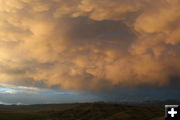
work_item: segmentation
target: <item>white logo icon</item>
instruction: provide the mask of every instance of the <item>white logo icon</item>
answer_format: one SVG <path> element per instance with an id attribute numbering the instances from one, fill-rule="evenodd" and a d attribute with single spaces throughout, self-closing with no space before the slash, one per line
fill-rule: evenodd
<path id="1" fill-rule="evenodd" d="M 171 117 L 174 117 L 175 113 L 176 115 L 177 113 L 178 112 L 173 109 L 175 108 L 171 108 L 171 111 L 167 111 L 169 112 L 167 113 L 171 115 Z"/>

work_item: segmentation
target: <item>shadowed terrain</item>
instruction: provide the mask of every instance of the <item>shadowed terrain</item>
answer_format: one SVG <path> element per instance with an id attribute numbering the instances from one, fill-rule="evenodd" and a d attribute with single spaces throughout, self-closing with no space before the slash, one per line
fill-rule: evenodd
<path id="1" fill-rule="evenodd" d="M 0 105 L 0 120 L 163 120 L 164 118 L 164 107 L 161 105 L 129 105 L 121 104 L 101 103 L 75 103 L 73 104 L 58 104 L 38 105 L 19 105 L 21 106 L 12 105 L 8 106 L 4 105 Z"/>

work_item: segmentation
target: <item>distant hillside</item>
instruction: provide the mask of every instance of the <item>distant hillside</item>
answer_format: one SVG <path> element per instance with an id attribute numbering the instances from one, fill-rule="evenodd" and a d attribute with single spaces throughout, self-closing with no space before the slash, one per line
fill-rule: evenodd
<path id="1" fill-rule="evenodd" d="M 0 105 L 0 120 L 163 120 L 164 118 L 164 106 L 154 105 L 140 105 L 142 106 L 130 105 L 115 104 L 105 103 L 80 103 L 74 104 L 76 103 L 72 104 L 57 104 L 41 105 L 17 106 L 14 105 L 10 106 Z"/>

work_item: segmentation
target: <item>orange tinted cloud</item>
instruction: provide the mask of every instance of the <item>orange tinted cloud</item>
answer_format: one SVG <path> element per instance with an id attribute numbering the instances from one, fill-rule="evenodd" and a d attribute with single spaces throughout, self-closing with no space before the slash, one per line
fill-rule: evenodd
<path id="1" fill-rule="evenodd" d="M 179 21 L 180 17 L 178 10 L 180 3 L 178 0 L 121 0 L 114 1 L 110 0 L 99 1 L 95 0 L 7 0 L 0 0 L 0 68 L 1 66 L 0 75 L 1 83 L 25 85 L 33 85 L 43 83 L 49 87 L 56 86 L 62 89 L 89 90 L 96 90 L 109 87 L 120 86 L 136 86 L 144 84 L 155 85 L 168 85 L 172 77 L 180 75 L 180 55 L 178 51 L 180 51 L 180 33 L 180 25 Z"/>

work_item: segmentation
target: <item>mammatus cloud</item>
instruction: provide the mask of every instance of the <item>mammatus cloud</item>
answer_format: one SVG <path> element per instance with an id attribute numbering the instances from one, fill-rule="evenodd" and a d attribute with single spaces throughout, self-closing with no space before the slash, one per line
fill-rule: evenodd
<path id="1" fill-rule="evenodd" d="M 161 86 L 166 85 L 170 82 L 171 78 L 180 76 L 180 48 L 180 14 L 178 11 L 180 4 L 179 0 L 104 0 L 102 1 L 92 0 L 8 0 L 0 0 L 0 76 L 1 83 L 33 86 L 42 83 L 50 87 L 56 86 L 62 89 L 89 90 L 95 90 L 118 86 L 136 86 L 144 84 Z"/>

